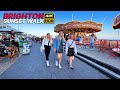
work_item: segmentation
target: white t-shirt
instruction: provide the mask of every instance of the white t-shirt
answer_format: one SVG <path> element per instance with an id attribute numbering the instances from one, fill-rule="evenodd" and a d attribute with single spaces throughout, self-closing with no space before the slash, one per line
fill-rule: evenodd
<path id="1" fill-rule="evenodd" d="M 19 42 L 19 38 L 17 37 L 15 37 L 15 42 Z"/>
<path id="2" fill-rule="evenodd" d="M 69 48 L 69 46 L 70 46 L 70 48 L 74 48 L 74 52 L 77 53 L 76 43 L 75 43 L 76 42 L 70 39 L 67 40 L 67 42 L 66 42 L 66 55 L 68 53 L 68 48 Z M 73 42 L 73 43 L 72 43 Z M 70 45 L 71 45 L 71 46 Z"/>
<path id="3" fill-rule="evenodd" d="M 49 46 L 51 46 L 53 45 L 53 40 L 51 38 L 50 43 L 49 40 L 46 38 L 44 38 L 42 42 L 42 49 L 44 49 L 44 45 L 48 45 L 48 41 L 49 43 Z"/>
<path id="4" fill-rule="evenodd" d="M 90 37 L 90 43 L 94 43 L 94 38 L 96 37 Z"/>

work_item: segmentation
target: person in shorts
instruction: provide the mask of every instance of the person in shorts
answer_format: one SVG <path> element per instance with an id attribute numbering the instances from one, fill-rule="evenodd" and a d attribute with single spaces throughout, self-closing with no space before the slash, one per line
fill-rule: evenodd
<path id="1" fill-rule="evenodd" d="M 73 69 L 72 62 L 74 59 L 74 54 L 77 54 L 77 50 L 75 40 L 74 42 L 74 37 L 71 33 L 70 36 L 66 43 L 66 53 L 69 58 L 69 64 L 71 69 Z"/>

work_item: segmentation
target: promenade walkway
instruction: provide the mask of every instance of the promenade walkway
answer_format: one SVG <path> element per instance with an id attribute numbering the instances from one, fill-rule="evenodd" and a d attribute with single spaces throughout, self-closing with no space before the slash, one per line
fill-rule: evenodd
<path id="1" fill-rule="evenodd" d="M 99 71 L 85 63 L 79 59 L 75 58 L 74 63 L 73 61 L 74 70 L 71 70 L 68 65 L 67 60 L 68 59 L 65 53 L 63 55 L 63 59 L 61 64 L 62 66 L 62 67 L 60 70 L 59 68 L 55 66 L 56 55 L 53 50 L 53 48 L 51 49 L 50 58 L 50 67 L 48 67 L 46 66 L 44 53 L 40 52 L 40 44 L 37 44 L 33 42 L 33 47 L 31 47 L 31 54 L 29 55 L 23 55 L 19 58 L 9 67 L 3 72 L 0 75 L 0 79 L 109 79 L 108 77 Z M 0 62 L 1 63 L 3 63 L 4 62 Z"/>

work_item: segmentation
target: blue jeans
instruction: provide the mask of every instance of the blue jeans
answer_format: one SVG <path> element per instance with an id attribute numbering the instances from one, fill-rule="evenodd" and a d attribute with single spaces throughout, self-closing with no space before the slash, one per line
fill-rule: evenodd
<path id="1" fill-rule="evenodd" d="M 94 42 L 90 43 L 90 48 L 93 48 L 94 46 Z"/>

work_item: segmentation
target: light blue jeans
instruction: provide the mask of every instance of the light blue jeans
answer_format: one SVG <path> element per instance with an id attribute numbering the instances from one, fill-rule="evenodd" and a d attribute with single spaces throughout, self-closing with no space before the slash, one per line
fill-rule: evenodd
<path id="1" fill-rule="evenodd" d="M 91 42 L 90 44 L 90 48 L 93 48 L 94 46 L 94 42 Z"/>

